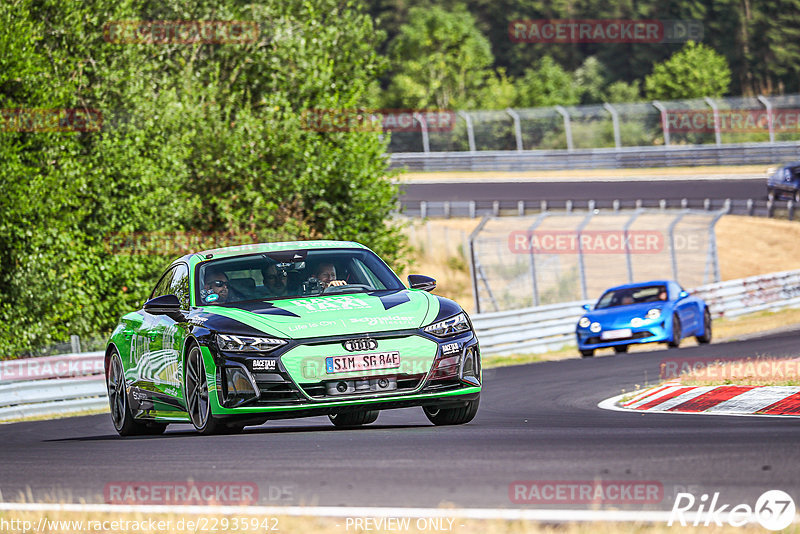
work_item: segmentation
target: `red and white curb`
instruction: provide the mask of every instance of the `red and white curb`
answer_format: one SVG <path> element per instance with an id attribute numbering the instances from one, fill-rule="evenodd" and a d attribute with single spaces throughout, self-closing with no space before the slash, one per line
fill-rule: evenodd
<path id="1" fill-rule="evenodd" d="M 597 406 L 604 409 L 625 411 L 659 413 L 686 413 L 710 415 L 735 415 L 800 417 L 800 387 L 792 386 L 742 386 L 732 385 L 710 386 L 682 386 L 679 380 L 670 380 L 660 385 L 646 389 L 634 395 L 622 394 L 600 402 Z"/>

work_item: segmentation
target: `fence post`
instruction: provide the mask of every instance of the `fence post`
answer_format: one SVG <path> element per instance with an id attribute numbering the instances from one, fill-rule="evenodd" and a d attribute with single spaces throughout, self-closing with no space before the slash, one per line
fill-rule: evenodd
<path id="1" fill-rule="evenodd" d="M 465 121 L 467 128 L 469 148 L 470 148 L 470 152 L 475 152 L 476 148 L 473 125 L 470 115 L 464 111 L 458 111 L 458 113 Z"/>
<path id="2" fill-rule="evenodd" d="M 481 312 L 479 295 L 478 290 L 477 270 L 475 254 L 475 239 L 488 221 L 490 216 L 486 215 L 479 224 L 468 237 L 469 251 L 469 264 L 470 276 L 472 284 L 474 302 L 475 306 L 476 314 Z"/>
<path id="3" fill-rule="evenodd" d="M 620 128 L 618 114 L 614 107 L 608 103 L 604 103 L 603 106 L 611 115 L 614 134 L 615 146 L 618 151 L 621 147 L 621 141 Z"/>
<path id="4" fill-rule="evenodd" d="M 589 224 L 594 215 L 591 210 L 589 213 L 579 226 L 576 233 L 577 237 L 579 268 L 582 299 L 588 299 L 588 292 L 587 288 L 585 264 L 581 241 L 581 233 L 585 227 Z"/>
<path id="5" fill-rule="evenodd" d="M 623 228 L 624 232 L 625 243 L 626 249 L 626 263 L 628 275 L 628 279 L 629 283 L 633 283 L 633 272 L 632 261 L 628 238 L 629 234 L 629 230 L 632 225 L 635 221 L 644 211 L 640 208 L 635 211 L 632 215 L 630 219 L 626 222 Z"/>
<path id="6" fill-rule="evenodd" d="M 476 216 L 476 201 L 472 200 L 474 201 L 469 201 L 469 217 L 471 218 L 475 218 Z"/>
<path id="7" fill-rule="evenodd" d="M 674 232 L 674 228 L 680 221 L 688 212 L 688 210 L 677 215 L 675 219 L 671 222 L 668 228 L 668 234 L 670 242 L 670 251 L 673 275 L 674 280 L 678 281 L 678 269 L 677 258 L 675 249 Z"/>
<path id="8" fill-rule="evenodd" d="M 567 149 L 570 151 L 574 150 L 573 139 L 571 129 L 570 117 L 568 111 L 564 107 L 560 106 L 554 106 L 557 112 L 562 115 L 564 122 L 565 132 L 567 144 Z"/>
<path id="9" fill-rule="evenodd" d="M 670 134 L 668 121 L 667 112 L 666 108 L 658 101 L 653 101 L 652 104 L 661 114 L 662 126 L 662 131 L 664 136 L 664 140 L 665 146 L 670 146 Z"/>
<path id="10" fill-rule="evenodd" d="M 70 335 L 70 337 L 71 349 L 73 353 L 79 353 L 81 352 L 81 348 L 80 337 L 77 335 Z"/>
<path id="11" fill-rule="evenodd" d="M 519 202 L 518 200 L 518 216 L 523 217 L 525 214 L 525 202 L 524 200 L 520 200 Z"/>
<path id="12" fill-rule="evenodd" d="M 767 98 L 760 94 L 757 98 L 765 107 L 767 112 L 768 120 L 769 139 L 771 144 L 775 144 L 774 121 L 774 116 L 773 107 L 771 103 Z"/>
<path id="13" fill-rule="evenodd" d="M 717 147 L 721 145 L 721 128 L 720 121 L 719 112 L 718 108 L 716 104 L 710 97 L 707 96 L 703 98 L 707 104 L 711 107 L 713 113 L 714 119 L 715 139 Z"/>
<path id="14" fill-rule="evenodd" d="M 535 230 L 549 214 L 545 210 L 539 214 L 532 224 L 528 229 L 529 243 L 529 256 L 533 295 L 533 306 L 539 306 L 540 304 L 538 286 L 532 237 Z"/>
<path id="15" fill-rule="evenodd" d="M 511 108 L 506 108 L 506 112 L 511 116 L 514 122 L 514 126 L 515 134 L 516 141 L 517 151 L 523 151 L 523 146 L 521 128 L 521 124 L 519 115 Z"/>
<path id="16" fill-rule="evenodd" d="M 417 121 L 420 124 L 423 147 L 423 151 L 426 153 L 430 153 L 430 148 L 428 132 L 427 123 L 426 119 L 418 112 L 414 112 L 413 116 Z"/>

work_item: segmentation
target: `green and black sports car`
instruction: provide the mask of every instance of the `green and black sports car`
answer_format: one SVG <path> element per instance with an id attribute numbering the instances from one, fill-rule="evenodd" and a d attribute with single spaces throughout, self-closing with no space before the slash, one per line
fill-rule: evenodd
<path id="1" fill-rule="evenodd" d="M 125 315 L 113 332 L 104 357 L 112 421 L 119 434 L 161 434 L 169 423 L 190 423 L 202 434 L 233 432 L 274 419 L 327 415 L 335 426 L 355 426 L 375 422 L 380 410 L 421 405 L 428 419 L 436 425 L 461 424 L 471 421 L 478 410 L 482 376 L 478 341 L 467 314 L 455 302 L 429 293 L 435 286 L 435 279 L 411 274 L 407 289 L 389 267 L 371 250 L 354 242 L 313 241 L 247 245 L 210 250 L 182 256 L 168 267 L 141 309 Z"/>

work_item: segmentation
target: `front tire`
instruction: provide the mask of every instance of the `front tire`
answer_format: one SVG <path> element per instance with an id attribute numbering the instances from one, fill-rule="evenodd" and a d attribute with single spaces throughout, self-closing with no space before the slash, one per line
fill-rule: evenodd
<path id="1" fill-rule="evenodd" d="M 136 421 L 131 413 L 128 401 L 123 365 L 118 351 L 114 348 L 111 355 L 107 381 L 107 387 L 110 411 L 113 425 L 120 436 L 143 435 L 159 435 L 164 433 L 167 424 L 151 422 L 147 423 Z"/>
<path id="2" fill-rule="evenodd" d="M 474 418 L 478 410 L 480 400 L 479 398 L 472 401 L 468 401 L 464 407 L 441 409 L 442 408 L 424 406 L 423 410 L 429 421 L 438 426 L 466 424 Z"/>
<path id="3" fill-rule="evenodd" d="M 623 353 L 627 353 L 628 351 L 629 346 L 627 345 L 619 345 L 612 348 L 614 348 L 614 352 L 618 354 Z"/>
<path id="4" fill-rule="evenodd" d="M 673 315 L 672 330 L 672 339 L 668 342 L 668 346 L 672 348 L 678 348 L 680 345 L 682 336 L 681 325 L 680 321 L 677 315 Z"/>
<path id="5" fill-rule="evenodd" d="M 224 432 L 229 428 L 212 414 L 210 409 L 209 394 L 205 365 L 200 348 L 194 344 L 186 357 L 185 374 L 185 397 L 187 404 L 187 408 L 191 421 L 197 432 L 203 435 L 210 435 Z"/>
<path id="6" fill-rule="evenodd" d="M 696 337 L 697 342 L 701 344 L 709 344 L 712 340 L 712 325 L 710 313 L 707 307 L 704 311 L 704 318 L 703 335 Z"/>
<path id="7" fill-rule="evenodd" d="M 581 348 L 580 353 L 583 359 L 584 358 L 593 357 L 594 355 L 594 349 L 582 349 Z"/>
<path id="8" fill-rule="evenodd" d="M 338 413 L 329 414 L 329 419 L 336 427 L 349 427 L 360 426 L 372 423 L 376 421 L 380 412 L 379 410 L 372 410 L 368 411 L 361 411 Z"/>

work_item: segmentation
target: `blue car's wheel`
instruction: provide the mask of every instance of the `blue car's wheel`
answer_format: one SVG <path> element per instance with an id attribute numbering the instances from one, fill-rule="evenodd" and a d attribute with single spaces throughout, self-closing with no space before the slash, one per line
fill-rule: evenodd
<path id="1" fill-rule="evenodd" d="M 679 319 L 677 315 L 673 315 L 672 324 L 672 339 L 668 342 L 668 346 L 673 348 L 677 348 L 680 346 L 682 335 L 681 324 Z"/>
<path id="2" fill-rule="evenodd" d="M 618 354 L 621 353 L 627 353 L 628 351 L 629 346 L 627 345 L 618 345 L 613 347 L 614 348 L 614 352 Z"/>
<path id="3" fill-rule="evenodd" d="M 594 353 L 594 349 L 581 349 L 580 352 L 582 357 L 585 358 L 589 357 L 593 357 Z"/>
<path id="4" fill-rule="evenodd" d="M 703 335 L 695 337 L 699 344 L 707 344 L 711 342 L 712 338 L 712 326 L 710 313 L 707 307 L 704 311 L 704 318 Z"/>

